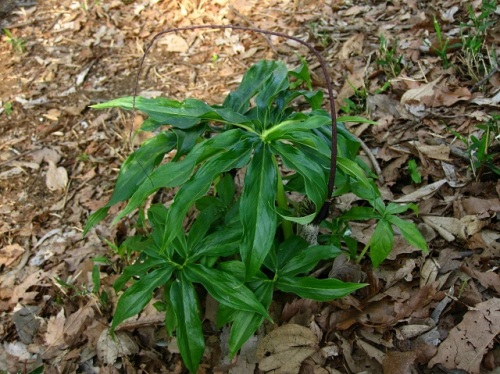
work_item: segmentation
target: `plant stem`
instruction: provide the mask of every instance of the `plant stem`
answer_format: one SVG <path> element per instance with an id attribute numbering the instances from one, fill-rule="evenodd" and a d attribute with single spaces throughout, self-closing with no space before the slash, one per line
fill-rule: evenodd
<path id="1" fill-rule="evenodd" d="M 282 210 L 287 210 L 288 208 L 287 200 L 283 183 L 280 171 L 275 156 L 273 159 L 277 172 L 278 179 L 277 184 L 277 195 L 276 199 L 277 199 L 278 208 Z M 285 239 L 290 238 L 293 234 L 293 230 L 292 223 L 284 218 L 282 224 L 282 228 Z"/>
<path id="2" fill-rule="evenodd" d="M 369 243 L 370 245 L 369 241 L 365 246 L 360 254 L 356 259 L 356 264 L 359 264 L 362 259 L 365 255 L 369 247 Z"/>

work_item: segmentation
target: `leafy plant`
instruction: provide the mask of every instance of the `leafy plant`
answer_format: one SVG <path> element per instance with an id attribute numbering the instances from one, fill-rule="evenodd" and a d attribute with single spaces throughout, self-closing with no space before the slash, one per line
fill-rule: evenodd
<path id="1" fill-rule="evenodd" d="M 11 102 L 6 102 L 3 106 L 3 110 L 7 116 L 9 116 L 11 115 L 13 111 L 13 107 Z M 2 112 L 1 110 L 0 113 Z M 1 102 L 0 104 L 1 106 Z"/>
<path id="2" fill-rule="evenodd" d="M 13 36 L 11 32 L 7 29 L 3 29 L 7 43 L 9 43 L 14 51 L 14 52 L 22 54 L 25 50 L 25 40 L 21 38 L 17 38 Z"/>
<path id="3" fill-rule="evenodd" d="M 415 160 L 411 159 L 408 163 L 408 169 L 411 178 L 414 183 L 421 183 L 422 177 L 418 169 L 418 167 Z"/>
<path id="4" fill-rule="evenodd" d="M 480 131 L 475 135 L 471 134 L 468 138 L 452 130 L 451 131 L 454 135 L 466 145 L 470 161 L 472 171 L 474 176 L 478 179 L 483 175 L 485 169 L 488 169 L 500 176 L 500 167 L 498 167 L 498 161 L 500 158 L 500 115 L 494 113 L 487 123 L 477 125 L 476 128 Z"/>
<path id="5" fill-rule="evenodd" d="M 395 41 L 390 45 L 383 35 L 380 35 L 379 40 L 379 44 L 378 57 L 376 61 L 379 66 L 385 71 L 388 76 L 394 78 L 398 76 L 401 72 L 404 66 L 403 59 L 403 55 L 397 55 L 397 41 Z"/>
<path id="6" fill-rule="evenodd" d="M 489 48 L 487 40 L 489 28 L 495 24 L 494 19 L 497 6 L 497 0 L 482 0 L 480 15 L 476 15 L 471 5 L 467 6 L 468 21 L 460 24 L 461 32 L 461 54 L 460 58 L 466 67 L 464 73 L 471 77 L 475 82 L 479 82 L 484 77 L 498 67 L 498 62 L 494 47 Z"/>
<path id="7" fill-rule="evenodd" d="M 106 216 L 111 206 L 124 201 L 129 203 L 113 218 L 115 223 L 137 209 L 142 210 L 148 198 L 162 188 L 178 188 L 169 209 L 162 204 L 153 204 L 143 213 L 149 228 L 144 234 L 135 236 L 130 246 L 135 253 L 136 261 L 124 269 L 114 285 L 116 292 L 126 288 L 119 299 L 111 327 L 112 331 L 124 320 L 137 314 L 151 301 L 156 288 L 162 288 L 164 297 L 154 305 L 165 312 L 165 324 L 170 335 L 175 332 L 182 358 L 190 372 L 195 372 L 205 349 L 200 317 L 200 299 L 207 293 L 219 302 L 218 325 L 231 324 L 229 342 L 230 354 L 234 355 L 268 317 L 268 310 L 275 290 L 321 301 L 342 297 L 364 286 L 357 283 L 345 283 L 336 279 L 320 279 L 308 276 L 320 261 L 333 259 L 343 251 L 327 240 L 319 243 L 316 218 L 327 200 L 332 148 L 331 117 L 321 107 L 323 96 L 321 91 L 312 91 L 309 71 L 305 63 L 292 71 L 277 61 L 260 61 L 246 72 L 239 87 L 228 95 L 222 105 L 209 105 L 195 98 L 178 101 L 162 98 L 153 99 L 126 97 L 93 106 L 99 109 L 118 107 L 129 110 L 136 107 L 148 116 L 140 130 L 157 132 L 156 136 L 146 141 L 122 165 L 112 197 L 106 206 L 92 214 L 85 229 L 85 233 Z M 384 208 L 377 187 L 365 171 L 365 166 L 357 157 L 359 142 L 338 122 L 338 151 L 335 196 L 351 191 L 374 204 L 382 222 L 390 222 L 406 229 L 406 233 L 417 235 L 418 231 L 409 229 L 410 223 L 401 224 L 393 214 L 406 210 L 406 206 Z M 373 242 L 369 254 L 377 266 L 393 247 Z M 308 103 L 311 111 L 297 111 L 293 103 L 300 98 Z M 339 121 L 372 122 L 359 117 L 339 117 Z M 164 155 L 175 148 L 176 154 L 173 160 L 163 163 Z M 243 178 L 243 187 L 238 189 L 233 177 L 236 173 Z M 189 212 L 194 212 L 195 219 L 185 223 Z M 304 228 L 313 235 L 299 236 Z"/>
<path id="8" fill-rule="evenodd" d="M 441 60 L 444 68 L 446 69 L 450 67 L 451 63 L 448 58 L 448 54 L 451 50 L 461 47 L 460 43 L 450 43 L 450 39 L 443 34 L 441 27 L 437 18 L 433 15 L 433 26 L 436 34 L 437 40 L 437 44 L 433 45 L 427 41 L 426 43 L 432 50 Z"/>

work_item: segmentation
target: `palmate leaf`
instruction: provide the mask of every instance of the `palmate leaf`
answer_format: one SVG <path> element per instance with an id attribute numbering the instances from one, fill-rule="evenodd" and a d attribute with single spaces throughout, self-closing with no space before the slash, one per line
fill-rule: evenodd
<path id="1" fill-rule="evenodd" d="M 366 284 L 356 283 L 351 283 L 343 282 L 337 279 L 320 279 L 309 277 L 280 277 L 276 283 L 277 288 L 285 292 L 293 293 L 301 297 L 325 302 L 337 298 L 343 297 L 367 285 Z"/>
<path id="2" fill-rule="evenodd" d="M 116 309 L 111 326 L 112 331 L 122 322 L 126 319 L 131 317 L 141 312 L 151 299 L 153 291 L 158 287 L 168 282 L 172 274 L 175 269 L 173 265 L 166 264 L 161 267 L 148 273 L 124 292 L 120 297 L 117 304 Z"/>
<path id="3" fill-rule="evenodd" d="M 277 219 L 274 205 L 277 192 L 277 171 L 274 161 L 274 157 L 270 150 L 268 145 L 260 143 L 256 148 L 252 159 L 248 167 L 245 177 L 244 185 L 245 185 L 240 201 L 240 218 L 243 229 L 243 236 L 240 251 L 241 256 L 246 267 L 246 277 L 248 279 L 254 275 L 260 267 L 272 246 L 277 226 Z"/>
<path id="4" fill-rule="evenodd" d="M 180 278 L 173 282 L 170 289 L 170 301 L 177 320 L 176 333 L 179 350 L 184 363 L 191 373 L 196 373 L 203 354 L 205 345 L 196 292 L 192 283 L 187 280 L 181 272 Z"/>

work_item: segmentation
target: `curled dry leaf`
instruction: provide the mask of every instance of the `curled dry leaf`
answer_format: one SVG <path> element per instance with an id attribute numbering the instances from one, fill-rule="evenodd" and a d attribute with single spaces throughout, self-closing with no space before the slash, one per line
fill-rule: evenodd
<path id="1" fill-rule="evenodd" d="M 460 369 L 472 374 L 480 373 L 480 366 L 482 359 L 490 345 L 500 332 L 500 298 L 493 298 L 477 305 L 474 310 L 467 312 L 461 322 L 451 330 L 446 340 L 439 345 L 437 354 L 430 361 L 428 366 L 432 367 L 439 363 L 448 369 Z"/>
<path id="2" fill-rule="evenodd" d="M 300 367 L 302 362 L 318 350 L 318 340 L 316 335 L 308 328 L 294 324 L 290 324 L 279 327 L 264 337 L 257 348 L 257 358 L 259 361 L 259 369 L 265 372 L 271 371 L 275 374 L 290 374 L 299 373 Z"/>

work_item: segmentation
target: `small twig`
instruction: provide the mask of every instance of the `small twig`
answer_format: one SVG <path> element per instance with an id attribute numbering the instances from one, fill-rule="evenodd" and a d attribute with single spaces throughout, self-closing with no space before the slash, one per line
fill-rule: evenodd
<path id="1" fill-rule="evenodd" d="M 361 147 L 366 154 L 370 161 L 378 177 L 379 181 L 383 184 L 385 184 L 385 179 L 384 179 L 382 171 L 375 157 L 370 149 L 362 139 L 358 137 L 353 134 L 357 139 L 360 143 Z"/>
<path id="2" fill-rule="evenodd" d="M 231 5 L 229 5 L 229 9 L 239 17 L 243 19 L 247 24 L 248 26 L 253 27 L 254 27 L 254 25 L 249 18 L 240 13 L 238 10 Z M 270 39 L 265 35 L 263 35 L 266 41 L 269 46 L 277 56 L 279 53 Z"/>
<path id="3" fill-rule="evenodd" d="M 496 65 L 489 74 L 482 79 L 480 81 L 473 85 L 470 91 L 470 92 L 474 92 L 478 90 L 480 86 L 482 86 L 485 82 L 489 81 L 494 74 L 499 71 L 499 67 L 500 66 Z"/>
<path id="4" fill-rule="evenodd" d="M 311 53 L 318 59 L 325 81 L 329 95 L 328 99 L 330 107 L 331 121 L 331 131 L 332 135 L 331 146 L 330 172 L 327 189 L 327 199 L 318 212 L 313 222 L 314 225 L 318 225 L 328 215 L 331 204 L 336 172 L 337 160 L 337 127 L 335 105 L 332 84 L 328 74 L 326 62 L 320 53 L 310 44 L 298 38 L 279 32 L 266 30 L 250 27 L 231 25 L 199 25 L 179 27 L 168 29 L 155 35 L 146 49 L 140 61 L 139 67 L 135 79 L 133 95 L 133 111 L 135 117 L 136 99 L 138 89 L 140 76 L 146 57 L 157 39 L 169 33 L 181 31 L 190 31 L 198 29 L 228 29 L 245 31 L 281 37 L 292 40 L 308 48 Z"/>
<path id="5" fill-rule="evenodd" d="M 0 167 L 8 164 L 11 162 L 23 157 L 39 150 L 41 149 L 37 148 L 36 149 L 30 150 L 16 155 L 7 160 L 0 162 Z"/>

